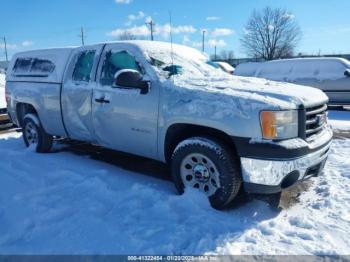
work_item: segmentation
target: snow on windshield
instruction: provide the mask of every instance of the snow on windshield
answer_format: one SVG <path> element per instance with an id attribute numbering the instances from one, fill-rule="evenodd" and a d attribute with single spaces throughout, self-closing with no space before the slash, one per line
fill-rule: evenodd
<path id="1" fill-rule="evenodd" d="M 165 45 L 163 44 L 157 48 L 157 45 L 152 47 L 148 46 L 144 49 L 146 54 L 150 59 L 152 65 L 156 67 L 159 74 L 162 78 L 168 78 L 170 72 L 170 75 L 175 75 L 183 77 L 196 78 L 210 77 L 217 76 L 221 76 L 226 77 L 225 73 L 211 65 L 208 57 L 202 53 L 197 50 L 190 48 L 184 46 L 174 45 L 172 50 L 171 45 Z"/>

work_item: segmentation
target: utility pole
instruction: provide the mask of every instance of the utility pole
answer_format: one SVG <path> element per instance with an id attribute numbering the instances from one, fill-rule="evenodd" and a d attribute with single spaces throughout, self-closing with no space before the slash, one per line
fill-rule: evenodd
<path id="1" fill-rule="evenodd" d="M 202 31 L 202 52 L 206 51 L 205 50 L 205 35 L 206 31 L 204 28 Z"/>
<path id="2" fill-rule="evenodd" d="M 85 40 L 84 29 L 85 28 L 81 27 L 81 36 L 80 34 L 82 46 L 86 45 L 85 44 Z"/>
<path id="3" fill-rule="evenodd" d="M 215 46 L 215 49 L 214 60 L 217 60 L 217 46 Z"/>
<path id="4" fill-rule="evenodd" d="M 4 48 L 5 52 L 6 62 L 8 62 L 8 58 L 7 45 L 6 38 L 4 35 L 3 39 L 4 43 Z"/>
<path id="5" fill-rule="evenodd" d="M 151 41 L 154 41 L 154 28 L 155 24 L 151 18 L 150 21 L 145 23 L 146 25 L 150 26 L 151 36 Z"/>

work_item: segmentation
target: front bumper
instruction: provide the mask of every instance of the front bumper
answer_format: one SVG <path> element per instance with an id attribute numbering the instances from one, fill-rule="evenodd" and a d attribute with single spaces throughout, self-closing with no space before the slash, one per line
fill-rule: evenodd
<path id="1" fill-rule="evenodd" d="M 271 152 L 271 145 L 266 147 L 266 154 L 262 154 L 258 158 L 255 153 L 254 157 L 241 156 L 241 162 L 242 176 L 246 192 L 257 193 L 275 193 L 280 191 L 293 185 L 297 182 L 308 178 L 312 176 L 316 176 L 322 171 L 328 156 L 331 144 L 332 136 L 332 132 L 328 127 L 317 139 L 313 144 L 307 144 L 308 151 L 305 149 L 305 145 L 299 141 L 294 143 L 289 143 L 289 147 L 285 148 L 284 154 L 287 155 L 288 151 L 293 155 L 300 151 L 303 154 L 292 158 L 279 157 L 278 153 L 282 152 L 280 147 L 276 147 L 276 155 L 273 154 L 274 148 Z M 272 158 L 266 158 L 266 155 L 275 156 Z M 261 148 L 261 143 L 256 147 Z"/>

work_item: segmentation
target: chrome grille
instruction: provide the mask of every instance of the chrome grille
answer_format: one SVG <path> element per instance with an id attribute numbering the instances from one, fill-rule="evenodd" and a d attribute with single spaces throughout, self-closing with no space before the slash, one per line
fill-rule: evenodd
<path id="1" fill-rule="evenodd" d="M 311 137 L 321 132 L 327 123 L 327 113 L 326 115 L 327 110 L 327 106 L 326 104 L 322 104 L 314 107 L 308 108 L 306 110 L 306 121 L 305 136 L 307 140 L 311 140 Z"/>

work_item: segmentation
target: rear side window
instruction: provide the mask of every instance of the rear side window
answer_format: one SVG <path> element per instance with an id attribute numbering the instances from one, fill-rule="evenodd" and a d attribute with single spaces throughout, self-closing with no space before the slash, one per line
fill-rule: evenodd
<path id="1" fill-rule="evenodd" d="M 113 80 L 116 73 L 121 70 L 126 69 L 133 69 L 143 74 L 143 72 L 139 64 L 136 60 L 134 56 L 125 51 L 121 51 L 117 52 L 110 51 L 108 52 L 107 52 L 105 60 L 103 65 L 101 77 L 101 84 L 110 86 L 113 84 Z"/>
<path id="2" fill-rule="evenodd" d="M 319 72 L 318 66 L 316 65 L 318 64 L 313 61 L 309 60 L 301 61 L 295 61 L 293 64 L 292 80 L 308 79 L 312 79 L 316 77 Z"/>
<path id="3" fill-rule="evenodd" d="M 80 53 L 80 54 L 74 68 L 73 75 L 73 77 L 72 77 L 74 81 L 78 81 L 89 82 L 91 78 L 91 73 L 94 61 L 95 55 L 95 51 L 87 51 Z"/>
<path id="4" fill-rule="evenodd" d="M 292 65 L 289 63 L 276 61 L 278 62 L 268 62 L 264 63 L 261 67 L 261 70 L 257 72 L 257 76 L 259 77 L 266 78 L 272 80 L 282 81 L 286 81 L 290 76 L 292 69 Z"/>
<path id="5" fill-rule="evenodd" d="M 319 79 L 330 80 L 343 78 L 345 77 L 344 73 L 347 68 L 346 67 L 342 62 L 335 60 L 336 61 L 329 60 L 327 61 L 323 61 L 319 62 L 318 67 L 319 65 L 319 73 L 318 77 Z"/>
<path id="6" fill-rule="evenodd" d="M 18 58 L 15 63 L 13 70 L 14 74 L 18 76 L 32 76 L 45 77 L 47 76 L 54 71 L 55 67 L 54 63 L 49 60 L 45 59 L 33 58 Z"/>
<path id="7" fill-rule="evenodd" d="M 32 64 L 31 72 L 34 73 L 51 73 L 54 71 L 55 67 L 55 66 L 52 62 L 48 60 L 34 59 L 33 63 Z"/>

